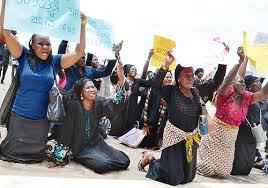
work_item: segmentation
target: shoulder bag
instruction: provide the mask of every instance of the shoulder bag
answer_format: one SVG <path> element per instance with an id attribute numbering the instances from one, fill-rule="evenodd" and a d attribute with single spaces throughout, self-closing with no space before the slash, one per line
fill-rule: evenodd
<path id="1" fill-rule="evenodd" d="M 64 119 L 66 114 L 64 107 L 62 96 L 59 89 L 56 78 L 56 73 L 53 61 L 52 64 L 54 79 L 54 83 L 50 91 L 49 92 L 49 101 L 47 111 L 47 117 L 49 121 L 55 124 L 63 124 Z"/>

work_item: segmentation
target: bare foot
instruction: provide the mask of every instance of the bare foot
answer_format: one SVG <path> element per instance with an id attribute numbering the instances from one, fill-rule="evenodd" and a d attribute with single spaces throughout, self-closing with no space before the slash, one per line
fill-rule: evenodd
<path id="1" fill-rule="evenodd" d="M 57 164 L 51 161 L 49 161 L 48 164 L 48 168 L 52 168 L 56 166 L 57 166 Z"/>
<path id="2" fill-rule="evenodd" d="M 144 173 L 145 169 L 144 169 L 149 163 L 150 165 L 151 160 L 153 156 L 153 153 L 148 151 L 149 152 L 146 152 L 144 153 L 142 158 L 139 162 L 138 165 L 138 169 L 139 171 L 143 171 Z"/>

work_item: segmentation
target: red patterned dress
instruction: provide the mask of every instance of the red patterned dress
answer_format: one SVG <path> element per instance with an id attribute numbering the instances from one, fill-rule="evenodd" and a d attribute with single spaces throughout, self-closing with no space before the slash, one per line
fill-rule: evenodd
<path id="1" fill-rule="evenodd" d="M 226 96 L 222 96 L 218 93 L 216 100 L 216 112 L 215 117 L 216 127 L 216 131 L 208 135 L 201 138 L 201 142 L 198 150 L 197 159 L 197 169 L 199 174 L 206 176 L 211 176 L 224 177 L 230 175 L 234 159 L 235 143 L 237 136 L 239 126 L 245 118 L 247 114 L 249 105 L 251 105 L 252 99 L 252 93 L 247 91 L 246 91 L 241 95 L 242 103 L 237 105 L 234 98 L 235 94 L 234 86 L 230 86 L 228 92 Z"/>

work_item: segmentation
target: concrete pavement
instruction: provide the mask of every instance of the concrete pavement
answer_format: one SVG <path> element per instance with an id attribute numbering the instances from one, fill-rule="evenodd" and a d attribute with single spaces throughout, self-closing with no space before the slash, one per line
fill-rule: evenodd
<path id="1" fill-rule="evenodd" d="M 140 148 L 136 149 L 132 149 L 121 144 L 116 140 L 110 137 L 106 141 L 114 147 L 125 152 L 130 158 L 131 162 L 127 171 L 113 172 L 101 175 L 97 174 L 90 170 L 85 168 L 77 163 L 73 162 L 63 168 L 57 167 L 50 169 L 47 168 L 47 162 L 45 161 L 39 164 L 19 164 L 0 161 L 0 188 L 26 188 L 36 187 L 40 188 L 55 187 L 65 188 L 78 187 L 88 187 L 92 188 L 97 187 L 107 187 L 111 188 L 116 187 L 116 188 L 123 187 L 138 187 L 140 188 L 145 187 L 147 188 L 152 187 L 156 188 L 167 187 L 173 187 L 145 178 L 146 173 L 137 171 L 137 164 L 142 156 L 141 152 L 146 150 Z M 229 188 L 240 187 L 268 187 L 268 176 L 257 169 L 253 169 L 249 176 L 230 176 L 225 179 L 221 179 L 209 178 L 197 175 L 193 182 L 185 185 L 179 185 L 175 187 L 189 187 L 208 188 L 215 187 L 219 188 L 228 186 Z M 5 84 L 0 84 L 0 103 L 1 103 L 10 83 L 11 77 L 11 67 L 10 65 L 6 77 Z M 2 141 L 6 134 L 6 129 L 1 126 L 0 131 L 2 136 L 0 141 Z M 161 152 L 155 152 L 158 156 Z"/>

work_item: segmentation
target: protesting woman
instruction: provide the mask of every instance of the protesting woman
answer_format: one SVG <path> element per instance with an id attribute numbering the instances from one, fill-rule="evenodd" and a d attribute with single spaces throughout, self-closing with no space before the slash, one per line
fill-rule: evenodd
<path id="1" fill-rule="evenodd" d="M 194 80 L 194 73 L 192 67 L 184 67 L 179 64 L 176 66 L 175 73 L 175 78 L 176 84 L 163 87 L 161 93 L 163 99 L 167 102 L 168 114 L 168 120 L 164 130 L 162 151 L 160 160 L 155 158 L 148 152 L 144 154 L 144 155 L 138 166 L 139 170 L 144 170 L 144 167 L 149 164 L 149 170 L 146 177 L 172 185 L 184 184 L 193 180 L 196 174 L 196 159 L 198 144 L 200 138 L 198 132 L 198 122 L 201 111 L 200 97 L 198 93 L 202 93 L 204 96 L 209 94 L 214 84 L 199 84 L 197 89 L 193 88 Z M 152 83 L 152 87 L 161 88 L 162 86 L 162 81 L 169 67 L 173 63 L 174 58 L 170 52 L 167 55 L 164 63 L 155 77 Z"/>
<path id="2" fill-rule="evenodd" d="M 59 144 L 55 147 L 61 150 L 50 149 L 49 158 L 49 168 L 58 165 L 66 165 L 60 161 L 66 161 L 66 156 L 59 155 L 63 149 L 65 154 L 69 153 L 67 148 L 69 148 L 73 155 L 74 160 L 86 167 L 93 170 L 97 173 L 104 173 L 109 171 L 124 170 L 128 168 L 130 162 L 128 156 L 124 153 L 115 149 L 107 144 L 104 140 L 102 135 L 99 132 L 99 123 L 102 117 L 106 116 L 109 119 L 116 115 L 116 114 L 124 105 L 124 98 L 117 104 L 112 99 L 97 98 L 97 90 L 93 82 L 89 78 L 85 78 L 78 81 L 68 95 L 71 96 L 66 105 L 67 115 L 63 126 L 58 126 L 55 131 L 55 139 Z"/>
<path id="3" fill-rule="evenodd" d="M 45 150 L 49 127 L 49 123 L 46 116 L 49 96 L 49 92 L 54 82 L 53 69 L 53 65 L 57 73 L 61 69 L 69 68 L 83 56 L 85 47 L 85 34 L 86 16 L 81 13 L 81 25 L 80 42 L 77 44 L 75 52 L 62 55 L 52 55 L 51 43 L 48 36 L 38 35 L 33 35 L 29 42 L 29 50 L 25 47 L 21 45 L 15 36 L 10 31 L 5 29 L 1 32 L 3 39 L 14 58 L 18 59 L 19 63 L 19 85 L 13 106 L 9 125 L 9 129 L 6 137 L 1 144 L 1 160 L 23 163 L 32 163 L 41 162 L 45 156 Z"/>
<path id="4" fill-rule="evenodd" d="M 238 130 L 241 123 L 245 118 L 247 114 L 249 106 L 263 99 L 268 96 L 268 83 L 259 91 L 254 93 L 245 90 L 245 82 L 243 78 L 237 75 L 240 67 L 243 61 L 247 61 L 247 58 L 245 58 L 243 49 L 240 47 L 238 50 L 238 54 L 240 57 L 239 63 L 234 66 L 229 73 L 222 84 L 217 93 L 216 100 L 216 112 L 214 120 L 216 124 L 216 131 L 210 134 L 203 137 L 202 138 L 198 151 L 197 160 L 197 165 L 198 171 L 201 175 L 208 176 L 225 177 L 230 175 L 233 166 L 235 147 L 235 142 L 237 138 Z"/>

